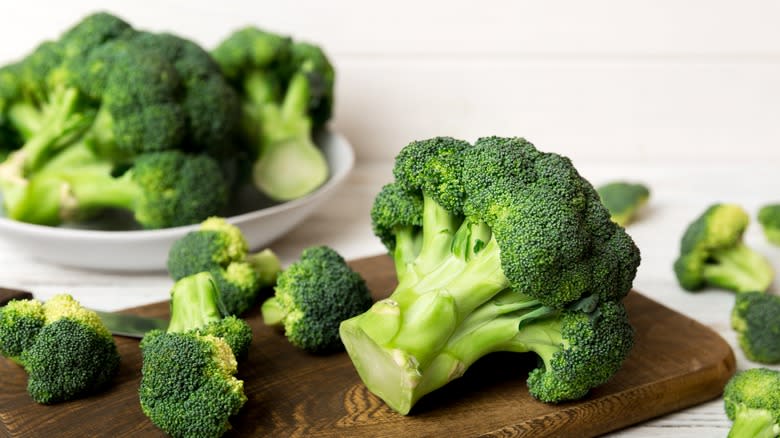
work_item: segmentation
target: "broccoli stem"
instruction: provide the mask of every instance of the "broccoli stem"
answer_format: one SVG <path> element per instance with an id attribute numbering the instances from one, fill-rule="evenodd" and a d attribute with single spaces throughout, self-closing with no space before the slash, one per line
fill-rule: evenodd
<path id="1" fill-rule="evenodd" d="M 263 303 L 261 307 L 261 312 L 264 324 L 271 326 L 277 326 L 281 325 L 287 315 L 287 313 L 274 295 Z"/>
<path id="2" fill-rule="evenodd" d="M 25 141 L 29 140 L 34 134 L 41 129 L 42 123 L 42 113 L 33 105 L 26 102 L 19 102 L 10 106 L 7 113 L 8 119 L 14 127 L 21 135 Z"/>
<path id="3" fill-rule="evenodd" d="M 223 319 L 224 312 L 219 303 L 219 293 L 216 285 L 210 274 L 205 271 L 191 276 L 185 277 L 177 281 L 171 291 L 171 318 L 167 329 L 167 333 L 182 333 L 201 328 L 212 322 L 216 322 Z"/>
<path id="4" fill-rule="evenodd" d="M 773 269 L 764 256 L 754 251 L 742 242 L 731 248 L 718 251 L 712 254 L 712 261 L 706 264 L 703 271 L 704 278 L 713 285 L 733 290 L 738 292 L 759 291 L 763 292 L 767 290 L 773 279 Z"/>
<path id="5" fill-rule="evenodd" d="M 728 435 L 729 438 L 774 438 L 780 435 L 780 425 L 776 424 L 773 417 L 769 411 L 762 409 L 741 408 L 737 411 L 735 420 Z"/>
<path id="6" fill-rule="evenodd" d="M 404 279 L 407 274 L 414 275 L 414 270 L 412 264 L 419 254 L 422 243 L 421 235 L 418 228 L 411 226 L 406 227 L 397 227 L 395 231 L 395 247 L 392 253 L 397 276 L 399 282 L 407 281 L 416 281 L 416 278 Z"/>
<path id="7" fill-rule="evenodd" d="M 324 183 L 329 174 L 328 165 L 322 152 L 316 147 L 311 138 L 312 124 L 306 112 L 306 104 L 309 94 L 309 86 L 304 76 L 298 73 L 290 83 L 282 105 L 264 104 L 259 112 L 259 119 L 254 122 L 260 125 L 260 138 L 259 157 L 253 167 L 253 179 L 257 187 L 274 200 L 283 201 L 299 198 L 309 193 Z M 244 113 L 253 114 L 251 110 Z"/>

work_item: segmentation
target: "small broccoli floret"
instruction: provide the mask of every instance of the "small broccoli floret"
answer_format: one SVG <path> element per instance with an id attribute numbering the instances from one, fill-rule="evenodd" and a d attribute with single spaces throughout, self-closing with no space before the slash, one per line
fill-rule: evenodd
<path id="1" fill-rule="evenodd" d="M 581 398 L 593 387 L 602 384 L 618 370 L 632 345 L 634 335 L 620 301 L 629 291 L 639 263 L 639 251 L 623 228 L 611 221 L 594 188 L 580 176 L 566 157 L 541 152 L 523 138 L 482 137 L 473 145 L 458 139 L 440 137 L 408 144 L 396 157 L 393 183 L 385 186 L 375 199 L 372 215 L 374 231 L 394 257 L 399 284 L 390 297 L 374 304 L 369 311 L 341 323 L 340 336 L 364 384 L 401 414 L 408 414 L 419 398 L 461 376 L 472 363 L 492 351 L 537 352 L 545 365 L 529 374 L 528 384 L 532 395 L 548 403 Z"/>
<path id="2" fill-rule="evenodd" d="M 108 208 L 116 208 L 130 211 L 141 226 L 150 229 L 165 228 L 196 223 L 212 215 L 218 214 L 226 205 L 228 200 L 228 191 L 217 161 L 205 155 L 190 155 L 175 150 L 144 154 L 138 157 L 131 168 L 118 176 L 113 176 L 114 166 L 109 162 L 96 160 L 92 163 L 82 162 L 78 167 L 60 168 L 44 171 L 31 178 L 24 195 L 8 213 L 9 217 L 25 222 L 53 225 L 83 217 L 85 213 Z M 75 154 L 79 151 L 75 148 L 68 152 Z"/>
<path id="3" fill-rule="evenodd" d="M 367 310 L 372 305 L 372 299 L 362 277 L 351 269 L 336 251 L 326 246 L 319 246 L 305 249 L 299 260 L 291 265 L 279 275 L 274 296 L 264 302 L 261 309 L 264 322 L 268 325 L 283 327 L 287 338 L 292 345 L 313 353 L 329 353 L 343 348 L 339 335 L 339 323 Z"/>
<path id="4" fill-rule="evenodd" d="M 738 292 L 757 291 L 765 292 L 773 281 L 774 271 L 767 259 L 747 246 L 742 239 L 745 230 L 749 223 L 749 216 L 740 206 L 731 204 L 715 204 L 710 207 L 688 226 L 681 240 L 680 255 L 674 264 L 674 271 L 681 286 L 688 291 L 697 291 L 709 286 L 713 286 Z"/>
<path id="5" fill-rule="evenodd" d="M 749 360 L 767 364 L 780 363 L 780 297 L 761 292 L 746 292 L 737 295 L 736 300 L 731 316 L 731 326 L 737 332 L 739 345 Z"/>
<path id="6" fill-rule="evenodd" d="M 273 252 L 267 249 L 257 254 L 249 254 L 246 240 L 239 228 L 218 217 L 212 217 L 203 222 L 199 230 L 191 232 L 175 242 L 169 252 L 167 266 L 171 277 L 175 280 L 200 272 L 210 272 L 217 283 L 221 298 L 228 314 L 240 315 L 256 304 L 263 289 L 275 283 L 277 274 L 281 268 L 278 258 Z"/>
<path id="7" fill-rule="evenodd" d="M 622 226 L 625 226 L 632 222 L 638 212 L 648 201 L 650 194 L 649 189 L 643 184 L 620 181 L 616 181 L 598 187 L 597 191 L 601 200 L 605 207 L 609 210 L 612 220 Z"/>
<path id="8" fill-rule="evenodd" d="M 758 220 L 768 241 L 773 244 L 780 246 L 780 204 L 771 204 L 761 207 L 758 214 Z"/>
<path id="9" fill-rule="evenodd" d="M 727 384 L 724 390 L 724 405 L 727 416 L 734 422 L 728 436 L 730 438 L 772 438 L 780 436 L 780 393 L 777 389 L 780 385 L 780 372 L 764 368 L 754 368 L 736 373 Z"/>
<path id="10" fill-rule="evenodd" d="M 274 200 L 283 201 L 299 198 L 311 192 L 324 183 L 329 174 L 328 165 L 323 154 L 312 141 L 312 131 L 326 122 L 330 116 L 333 102 L 334 70 L 322 50 L 315 46 L 303 43 L 292 44 L 292 39 L 249 27 L 239 30 L 224 40 L 212 53 L 225 75 L 236 88 L 243 101 L 243 127 L 245 140 L 254 146 L 257 158 L 253 166 L 253 177 L 256 187 Z"/>
<path id="11" fill-rule="evenodd" d="M 205 272 L 184 278 L 176 282 L 171 292 L 171 321 L 166 332 L 155 330 L 145 336 L 140 344 L 143 356 L 142 375 L 139 394 L 142 410 L 157 427 L 173 437 L 219 437 L 230 428 L 229 418 L 238 413 L 246 401 L 242 381 L 235 378 L 237 370 L 237 359 L 245 355 L 251 342 L 251 329 L 244 321 L 232 316 L 223 318 L 217 287 L 211 275 Z"/>
<path id="12" fill-rule="evenodd" d="M 103 388 L 112 380 L 118 368 L 120 359 L 113 338 L 95 313 L 82 307 L 70 295 L 60 294 L 43 304 L 34 300 L 15 300 L 0 309 L 0 353 L 23 366 L 28 375 L 28 392 L 35 402 L 46 404 L 61 402 L 85 396 Z"/>

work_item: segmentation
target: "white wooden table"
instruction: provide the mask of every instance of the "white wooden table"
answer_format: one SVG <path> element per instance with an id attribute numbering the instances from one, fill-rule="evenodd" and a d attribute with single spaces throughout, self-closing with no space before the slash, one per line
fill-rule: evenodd
<path id="1" fill-rule="evenodd" d="M 629 178 L 647 183 L 652 189 L 651 200 L 638 221 L 627 229 L 642 250 L 642 263 L 635 281 L 635 289 L 652 298 L 711 327 L 734 347 L 740 369 L 757 366 L 747 361 L 736 346 L 734 334 L 729 326 L 729 316 L 733 300 L 732 294 L 715 290 L 694 294 L 681 291 L 670 267 L 677 254 L 680 236 L 687 224 L 709 204 L 717 201 L 741 203 L 754 217 L 759 205 L 773 200 L 772 188 L 777 186 L 777 172 L 772 166 L 759 164 L 748 166 L 718 165 L 674 167 L 658 165 L 575 163 L 582 174 L 596 184 L 617 178 Z M 17 249 L 5 243 L 0 235 L 0 285 L 23 288 L 34 292 L 37 298 L 46 299 L 54 293 L 69 292 L 86 305 L 100 310 L 116 310 L 167 299 L 171 281 L 164 273 L 116 274 L 70 269 L 45 264 L 19 255 Z M 384 249 L 372 233 L 368 213 L 374 196 L 382 185 L 390 179 L 392 164 L 385 162 L 361 163 L 353 172 L 344 187 L 322 208 L 290 234 L 271 245 L 286 264 L 295 259 L 303 248 L 317 244 L 329 244 L 349 259 L 382 253 Z M 705 437 L 725 436 L 730 425 L 723 411 L 721 399 L 710 402 L 628 428 L 612 435 L 622 437 Z M 748 230 L 745 239 L 749 245 L 768 256 L 776 268 L 780 269 L 780 248 L 771 247 L 765 240 L 755 222 Z"/>

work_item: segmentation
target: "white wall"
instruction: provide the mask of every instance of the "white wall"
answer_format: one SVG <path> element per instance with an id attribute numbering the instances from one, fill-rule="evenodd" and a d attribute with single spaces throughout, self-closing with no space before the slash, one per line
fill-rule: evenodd
<path id="1" fill-rule="evenodd" d="M 388 160 L 410 140 L 436 135 L 448 135 L 470 139 L 491 134 L 526 136 L 543 149 L 559 152 L 581 161 L 713 161 L 739 163 L 780 158 L 780 2 L 705 0 L 677 1 L 563 0 L 531 2 L 507 1 L 411 1 L 376 2 L 353 0 L 262 2 L 173 0 L 108 2 L 72 0 L 65 2 L 0 2 L 0 60 L 15 60 L 43 38 L 51 38 L 92 10 L 110 10 L 140 28 L 173 31 L 211 47 L 234 28 L 250 23 L 320 43 L 330 53 L 339 72 L 335 126 L 353 141 L 362 160 Z"/>

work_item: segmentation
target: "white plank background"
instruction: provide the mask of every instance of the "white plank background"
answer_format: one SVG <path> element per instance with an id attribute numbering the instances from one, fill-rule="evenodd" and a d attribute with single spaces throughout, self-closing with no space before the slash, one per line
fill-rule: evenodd
<path id="1" fill-rule="evenodd" d="M 635 178 L 651 185 L 653 200 L 640 221 L 628 229 L 642 249 L 643 259 L 635 284 L 637 290 L 712 327 L 734 346 L 740 369 L 756 366 L 743 358 L 728 323 L 733 298 L 728 292 L 683 293 L 670 270 L 684 226 L 713 201 L 741 202 L 752 214 L 765 202 L 780 200 L 776 162 L 780 154 L 780 3 L 775 1 L 607 1 L 398 1 L 381 3 L 350 0 L 275 2 L 265 1 L 126 1 L 0 2 L 0 62 L 17 59 L 43 39 L 53 38 L 88 12 L 105 9 L 120 15 L 139 28 L 173 31 L 211 48 L 233 28 L 253 24 L 323 44 L 338 68 L 337 103 L 334 128 L 346 134 L 357 150 L 359 161 L 347 184 L 314 216 L 272 246 L 288 264 L 306 245 L 329 244 L 350 258 L 381 253 L 383 248 L 371 234 L 368 212 L 374 195 L 389 178 L 392 156 L 410 140 L 441 134 L 470 139 L 493 134 L 526 136 L 542 149 L 570 155 L 585 176 L 597 183 L 616 178 Z M 67 290 L 91 307 L 112 310 L 165 299 L 171 281 L 162 273 L 125 275 L 77 270 L 43 264 L 22 255 L 0 238 L 0 284 L 33 290 L 41 299 Z M 729 426 L 720 399 L 613 434 L 622 437 L 725 437 Z M 780 270 L 780 249 L 768 245 L 755 224 L 746 234 L 746 242 L 765 254 Z"/>

